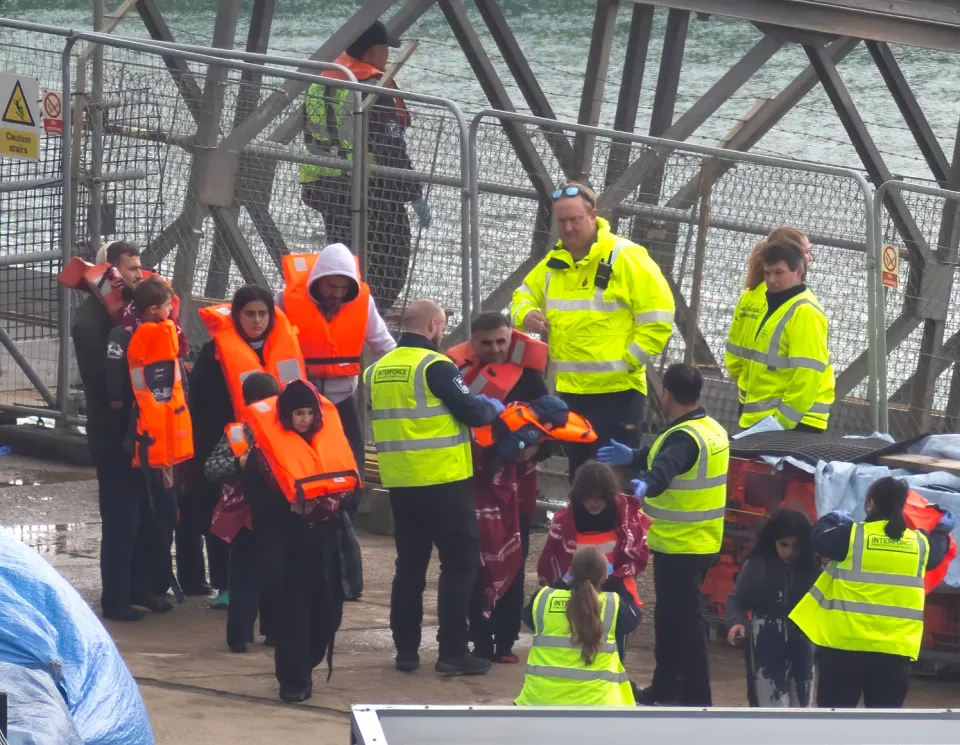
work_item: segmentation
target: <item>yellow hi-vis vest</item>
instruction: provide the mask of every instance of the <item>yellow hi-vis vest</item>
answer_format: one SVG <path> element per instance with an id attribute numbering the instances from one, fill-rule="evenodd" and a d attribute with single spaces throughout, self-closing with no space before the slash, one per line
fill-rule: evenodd
<path id="1" fill-rule="evenodd" d="M 524 317 L 533 310 L 542 311 L 549 323 L 548 338 L 551 368 L 556 374 L 556 390 L 561 393 L 594 394 L 634 389 L 643 393 L 647 392 L 646 367 L 652 357 L 662 352 L 671 334 L 675 307 L 673 295 L 660 269 L 644 248 L 612 233 L 608 222 L 600 218 L 596 241 L 587 255 L 577 263 L 560 242 L 529 274 L 513 295 L 511 317 L 516 327 L 522 330 Z"/>
<path id="2" fill-rule="evenodd" d="M 659 436 L 649 451 L 648 464 L 652 464 L 664 442 L 671 433 L 682 431 L 693 437 L 699 448 L 699 458 L 690 470 L 675 477 L 661 496 L 644 499 L 643 512 L 652 519 L 647 537 L 649 548 L 660 553 L 675 554 L 715 554 L 721 549 L 726 501 L 726 484 L 730 453 L 728 435 L 722 426 L 709 416 L 684 421 L 669 428 Z"/>
<path id="3" fill-rule="evenodd" d="M 921 647 L 925 598 L 924 581 L 929 543 L 920 531 L 907 529 L 899 540 L 892 540 L 884 532 L 887 521 L 872 521 L 853 525 L 847 557 L 841 562 L 830 562 L 815 584 L 788 616 L 816 645 L 840 650 L 874 652 L 904 656 L 916 661 Z"/>
<path id="4" fill-rule="evenodd" d="M 743 318 L 742 327 L 732 328 L 726 348 L 728 354 L 743 361 L 738 383 L 745 393 L 743 412 L 739 424 L 746 428 L 772 414 L 784 428 L 791 429 L 801 422 L 819 429 L 826 429 L 831 405 L 834 401 L 835 378 L 828 347 L 828 321 L 815 295 L 808 289 L 782 304 L 764 321 L 768 306 L 765 301 L 754 319 Z"/>
<path id="5" fill-rule="evenodd" d="M 746 359 L 739 356 L 738 351 L 744 348 L 744 335 L 748 327 L 754 327 L 763 317 L 766 311 L 766 283 L 760 283 L 756 288 L 744 291 L 737 303 L 728 336 L 725 358 L 725 364 L 731 379 L 737 384 L 739 401 L 742 405 L 746 399 L 745 382 L 745 367 Z"/>
<path id="6" fill-rule="evenodd" d="M 352 92 L 345 88 L 329 87 L 314 82 L 308 89 L 304 105 L 304 134 L 305 146 L 308 153 L 315 156 L 352 160 L 354 147 L 354 129 L 353 116 L 347 104 Z M 310 183 L 324 176 L 333 177 L 342 175 L 343 171 L 339 168 L 322 166 L 314 164 L 301 164 L 299 168 L 299 183 Z M 372 164 L 376 162 L 374 156 L 367 152 L 367 162 Z"/>
<path id="7" fill-rule="evenodd" d="M 524 686 L 515 702 L 519 705 L 549 706 L 635 706 L 635 701 L 628 676 L 622 665 L 616 644 L 616 620 L 620 601 L 616 593 L 600 593 L 600 611 L 604 630 L 603 643 L 589 666 L 582 660 L 580 645 L 572 640 L 572 631 L 565 611 L 572 591 L 542 588 L 533 601 L 534 631 L 533 643 L 528 657 Z"/>
<path id="8" fill-rule="evenodd" d="M 381 483 L 385 488 L 434 485 L 469 479 L 473 473 L 470 429 L 453 417 L 440 399 L 431 392 L 426 381 L 426 370 L 431 363 L 449 359 L 440 353 L 418 347 L 397 347 L 364 371 L 364 381 L 370 399 L 372 427 L 377 449 Z"/>

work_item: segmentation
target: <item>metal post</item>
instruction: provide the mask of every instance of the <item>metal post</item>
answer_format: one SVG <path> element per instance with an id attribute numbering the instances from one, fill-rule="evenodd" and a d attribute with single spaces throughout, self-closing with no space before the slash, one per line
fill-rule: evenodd
<path id="1" fill-rule="evenodd" d="M 74 36 L 70 36 L 65 43 L 61 59 L 61 73 L 62 99 L 64 108 L 61 141 L 61 165 L 63 181 L 62 194 L 61 234 L 62 266 L 66 267 L 72 257 L 73 215 L 71 180 L 71 172 L 72 100 L 70 87 L 71 53 L 78 39 Z M 57 391 L 57 408 L 65 419 L 71 415 L 70 398 L 70 359 L 71 355 L 70 338 L 72 323 L 72 297 L 69 289 L 58 284 L 59 304 L 59 337 Z"/>
<path id="2" fill-rule="evenodd" d="M 103 156 L 103 46 L 98 44 L 94 46 L 92 60 L 92 100 L 89 108 L 91 125 L 90 202 L 88 210 L 88 232 L 90 244 L 90 253 L 95 256 L 103 238 L 102 224 L 104 187 L 101 181 Z M 102 31 L 104 24 L 104 0 L 93 0 L 93 26 L 96 31 Z"/>
<path id="3" fill-rule="evenodd" d="M 585 83 L 582 91 L 578 119 L 579 124 L 594 126 L 598 124 L 603 103 L 610 58 L 619 8 L 619 0 L 597 0 L 594 23 L 585 74 Z M 577 179 L 585 179 L 589 181 L 593 157 L 594 137 L 578 132 L 574 141 L 574 161 L 573 168 Z"/>
<path id="4" fill-rule="evenodd" d="M 699 215 L 689 311 L 688 331 L 693 331 L 699 328 L 699 319 L 701 295 L 701 285 L 703 277 L 707 236 L 709 227 L 709 218 L 712 196 L 712 169 L 704 167 L 701 173 Z M 686 344 L 684 362 L 689 365 L 696 365 L 695 345 L 691 334 L 690 339 Z"/>

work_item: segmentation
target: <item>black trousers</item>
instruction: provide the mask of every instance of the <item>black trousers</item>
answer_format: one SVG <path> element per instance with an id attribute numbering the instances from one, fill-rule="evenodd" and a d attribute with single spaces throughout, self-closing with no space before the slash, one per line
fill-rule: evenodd
<path id="1" fill-rule="evenodd" d="M 712 706 L 707 653 L 707 629 L 702 610 L 701 587 L 713 557 L 688 554 L 667 554 L 654 552 L 655 609 L 654 614 L 655 636 L 655 669 L 652 686 L 656 702 L 677 702 L 685 706 Z"/>
<path id="2" fill-rule="evenodd" d="M 273 605 L 269 602 L 265 602 L 264 591 L 257 540 L 253 532 L 243 526 L 229 545 L 229 574 L 228 587 L 230 595 L 230 602 L 227 612 L 226 636 L 228 645 L 237 642 L 253 642 L 255 623 L 259 613 L 261 635 L 273 637 L 270 627 Z"/>
<path id="3" fill-rule="evenodd" d="M 609 444 L 610 438 L 634 448 L 639 447 L 639 443 L 644 414 L 646 396 L 635 389 L 615 392 L 599 394 L 576 394 L 564 393 L 560 395 L 572 411 L 581 415 L 589 421 L 599 436 L 595 443 L 587 444 L 564 443 L 568 458 L 568 475 L 571 483 L 578 468 L 586 461 L 594 457 L 599 447 Z"/>
<path id="4" fill-rule="evenodd" d="M 227 590 L 228 578 L 228 544 L 209 532 L 214 509 L 221 496 L 220 485 L 207 482 L 202 482 L 187 490 L 180 506 L 180 519 L 175 533 L 177 575 L 182 587 L 187 591 L 197 588 L 207 581 L 207 564 L 209 564 L 209 584 L 217 590 Z M 206 562 L 204 556 L 204 542 L 206 546 Z"/>
<path id="5" fill-rule="evenodd" d="M 389 489 L 395 528 L 395 539 L 397 552 L 396 572 L 392 587 L 390 621 L 395 646 L 400 654 L 412 654 L 419 649 L 423 616 L 423 594 L 426 583 L 426 574 L 434 544 L 439 551 L 440 573 L 438 588 L 439 657 L 446 660 L 468 654 L 468 636 L 467 617 L 471 596 L 479 566 L 478 528 L 469 479 L 440 485 Z"/>
<path id="6" fill-rule="evenodd" d="M 902 708 L 907 695 L 910 671 L 910 660 L 906 657 L 880 653 L 841 650 L 823 647 L 817 649 L 816 657 L 818 670 L 817 683 L 817 708 L 857 708 L 862 695 L 865 708 Z"/>
<path id="7" fill-rule="evenodd" d="M 520 515 L 520 531 L 523 562 L 517 575 L 502 597 L 496 602 L 490 618 L 483 618 L 483 588 L 479 581 L 475 583 L 470 605 L 469 620 L 470 640 L 473 644 L 474 650 L 488 656 L 496 652 L 509 652 L 518 639 L 521 626 L 521 615 L 524 602 L 525 568 L 529 547 L 531 516 Z"/>
<path id="8" fill-rule="evenodd" d="M 309 524 L 301 517 L 291 512 L 273 522 L 263 526 L 258 525 L 254 534 L 258 541 L 264 585 L 267 589 L 262 599 L 264 607 L 271 608 L 269 632 L 275 639 L 275 673 L 282 689 L 300 690 L 311 686 L 313 670 L 329 655 L 328 664 L 332 664 L 333 643 L 342 619 L 343 597 L 339 559 L 340 543 L 340 520 L 337 515 L 321 523 Z"/>
<path id="9" fill-rule="evenodd" d="M 150 588 L 152 594 L 164 595 L 170 590 L 173 577 L 173 558 L 170 550 L 173 546 L 177 507 L 176 489 L 163 487 L 162 477 L 159 471 L 152 471 L 150 475 L 151 481 L 151 488 L 148 496 L 147 509 L 141 519 L 147 526 L 147 538 L 150 556 Z M 148 478 L 144 472 L 140 471 L 142 480 Z M 132 600 L 137 601 L 138 596 L 134 592 Z"/>
<path id="10" fill-rule="evenodd" d="M 355 396 L 352 396 L 335 405 L 340 416 L 343 429 L 362 478 L 365 460 L 364 438 L 359 417 Z M 352 522 L 356 524 L 356 517 L 362 490 L 357 490 L 344 500 L 342 509 L 348 513 Z"/>

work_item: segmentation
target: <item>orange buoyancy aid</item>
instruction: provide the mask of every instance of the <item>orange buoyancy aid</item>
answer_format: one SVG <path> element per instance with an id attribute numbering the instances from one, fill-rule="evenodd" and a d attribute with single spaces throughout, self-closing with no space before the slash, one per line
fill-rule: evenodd
<path id="1" fill-rule="evenodd" d="M 56 278 L 59 283 L 71 289 L 89 292 L 98 298 L 114 321 L 118 321 L 122 318 L 124 309 L 130 302 L 122 295 L 125 285 L 118 271 L 113 265 L 106 263 L 95 265 L 91 264 L 80 257 L 73 257 Z M 179 313 L 180 303 L 179 298 L 174 294 L 172 305 L 174 315 Z M 143 268 L 141 272 L 144 279 L 155 274 Z"/>
<path id="2" fill-rule="evenodd" d="M 245 405 L 242 392 L 242 385 L 247 376 L 255 372 L 266 372 L 272 375 L 281 385 L 296 379 L 306 379 L 305 366 L 296 331 L 280 308 L 275 308 L 274 326 L 267 337 L 263 349 L 264 364 L 260 362 L 259 356 L 241 336 L 234 326 L 229 303 L 200 309 L 199 314 L 216 345 L 216 356 L 221 365 L 236 417 L 241 418 Z"/>
<path id="3" fill-rule="evenodd" d="M 928 534 L 932 532 L 943 515 L 943 510 L 914 491 L 909 490 L 906 503 L 903 511 L 907 527 L 911 529 L 922 530 Z M 948 536 L 949 542 L 947 553 L 938 567 L 926 571 L 924 580 L 925 590 L 928 594 L 942 583 L 948 571 L 950 564 L 957 555 L 957 544 L 952 536 Z"/>
<path id="4" fill-rule="evenodd" d="M 248 444 L 245 436 L 243 423 L 230 423 L 225 426 L 225 433 L 229 445 L 235 457 L 240 458 L 244 456 L 249 450 Z"/>
<path id="5" fill-rule="evenodd" d="M 618 537 L 616 529 L 611 531 L 582 533 L 578 531 L 576 537 L 578 549 L 584 546 L 592 546 L 601 552 L 607 558 L 609 574 L 612 574 L 616 557 L 618 542 Z M 643 604 L 639 596 L 634 576 L 623 577 L 624 587 L 632 596 L 638 608 L 642 608 Z"/>
<path id="6" fill-rule="evenodd" d="M 588 421 L 578 414 L 570 410 L 565 426 L 555 427 L 541 422 L 532 408 L 527 403 L 515 403 L 506 406 L 499 418 L 511 433 L 516 432 L 522 428 L 532 425 L 542 432 L 541 441 L 545 439 L 554 439 L 569 442 L 589 443 L 597 441 L 597 434 Z M 493 424 L 473 428 L 474 440 L 480 447 L 492 447 L 495 443 Z"/>
<path id="7" fill-rule="evenodd" d="M 149 468 L 167 468 L 190 459 L 194 456 L 192 423 L 183 386 L 179 356 L 179 343 L 176 325 L 170 319 L 159 323 L 145 322 L 132 335 L 127 352 L 131 383 L 138 410 L 137 441 L 133 463 L 135 467 L 144 466 L 144 455 Z"/>
<path id="8" fill-rule="evenodd" d="M 297 433 L 284 427 L 279 419 L 276 396 L 249 405 L 244 414 L 244 419 L 252 430 L 256 446 L 263 454 L 284 496 L 292 504 L 342 493 L 348 493 L 361 486 L 361 478 L 351 449 L 343 429 L 336 406 L 326 398 L 319 396 L 321 424 L 309 443 Z"/>
<path id="9" fill-rule="evenodd" d="M 299 330 L 299 341 L 309 377 L 326 379 L 355 376 L 361 373 L 361 357 L 369 314 L 370 287 L 361 281 L 357 297 L 341 306 L 331 321 L 327 320 L 308 292 L 308 280 L 319 254 L 284 255 L 282 262 L 285 285 L 283 296 L 283 305 L 288 317 Z"/>
<path id="10" fill-rule="evenodd" d="M 355 58 L 343 51 L 334 61 L 335 64 L 345 67 L 353 73 L 359 83 L 374 79 L 378 80 L 384 75 L 384 71 Z M 407 129 L 411 124 L 411 116 L 402 98 L 395 97 L 396 114 L 402 126 Z M 330 70 L 321 72 L 321 76 L 338 80 L 347 80 L 346 76 L 338 70 Z M 395 90 L 399 90 L 397 85 L 392 79 L 385 87 Z"/>
<path id="11" fill-rule="evenodd" d="M 482 393 L 488 396 L 503 401 L 520 379 L 524 369 L 532 369 L 543 374 L 546 370 L 548 359 L 548 345 L 513 329 L 507 360 L 500 364 L 481 365 L 474 347 L 470 341 L 457 345 L 446 352 L 460 370 L 465 382 L 474 394 Z"/>

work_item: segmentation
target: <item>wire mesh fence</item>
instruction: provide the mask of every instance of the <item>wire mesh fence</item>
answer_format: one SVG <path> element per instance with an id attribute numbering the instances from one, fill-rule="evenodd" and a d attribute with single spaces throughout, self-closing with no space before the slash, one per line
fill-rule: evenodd
<path id="1" fill-rule="evenodd" d="M 699 177 L 706 164 L 712 186 L 696 336 L 676 333 L 652 366 L 658 373 L 673 362 L 683 361 L 689 344 L 694 344 L 694 358 L 707 379 L 706 399 L 714 416 L 728 427 L 737 428 L 737 394 L 723 367 L 724 348 L 736 301 L 742 292 L 748 257 L 755 243 L 779 226 L 793 225 L 810 236 L 815 260 L 808 274 L 807 284 L 819 296 L 830 321 L 831 355 L 838 378 L 838 397 L 845 400 L 832 411 L 835 431 L 867 434 L 872 428 L 867 393 L 867 221 L 871 219 L 860 184 L 852 176 L 819 172 L 800 163 L 795 167 L 744 160 L 717 161 L 713 156 L 677 147 L 665 156 L 646 143 L 615 144 L 616 133 L 610 131 L 596 136 L 581 177 L 599 189 L 615 181 L 628 163 L 647 162 L 646 175 L 614 211 L 611 219 L 619 234 L 643 244 L 675 288 L 678 327 L 689 313 L 700 206 Z M 564 176 L 545 131 L 565 128 L 540 122 L 515 122 L 532 144 L 544 168 L 536 173 L 520 164 L 498 115 L 492 114 L 478 123 L 476 139 L 477 163 L 480 190 L 479 249 L 482 258 L 480 284 L 484 299 L 496 295 L 498 308 L 509 304 L 510 292 L 554 241 L 533 184 L 545 178 L 557 184 Z M 654 430 L 663 423 L 655 406 L 648 406 L 647 430 Z"/>

